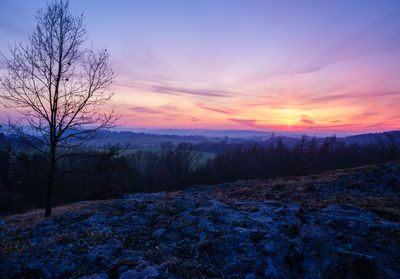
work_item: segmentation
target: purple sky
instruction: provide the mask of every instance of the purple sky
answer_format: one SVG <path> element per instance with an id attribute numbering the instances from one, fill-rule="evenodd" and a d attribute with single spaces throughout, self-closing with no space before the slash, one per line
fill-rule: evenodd
<path id="1" fill-rule="evenodd" d="M 234 1 L 172 1 L 107 1 L 71 0 L 72 13 L 84 12 L 89 36 L 88 47 L 93 43 L 94 48 L 106 48 L 112 56 L 113 67 L 117 76 L 114 85 L 115 96 L 113 102 L 121 112 L 121 125 L 128 127 L 175 128 L 200 128 L 278 130 L 306 132 L 352 133 L 400 129 L 400 1 L 337 0 L 333 1 L 254 1 L 250 0 Z M 47 1 L 13 0 L 2 0 L 0 5 L 0 51 L 7 54 L 7 44 L 16 41 L 24 41 L 35 26 L 34 14 L 37 8 L 44 7 Z"/>

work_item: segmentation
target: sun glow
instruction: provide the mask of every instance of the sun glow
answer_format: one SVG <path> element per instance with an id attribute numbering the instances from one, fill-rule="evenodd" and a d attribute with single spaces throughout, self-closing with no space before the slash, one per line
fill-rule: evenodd
<path id="1" fill-rule="evenodd" d="M 120 126 L 131 127 L 239 129 L 271 130 L 305 132 L 349 133 L 374 132 L 400 129 L 400 85 L 398 77 L 400 70 L 400 46 L 398 16 L 400 9 L 399 1 L 390 0 L 384 5 L 370 0 L 368 9 L 348 9 L 349 3 L 344 1 L 323 1 L 309 5 L 295 2 L 283 10 L 279 1 L 261 1 L 249 6 L 242 0 L 238 6 L 229 4 L 230 9 L 219 1 L 209 1 L 213 9 L 206 5 L 199 5 L 200 1 L 189 1 L 184 5 L 169 4 L 171 11 L 166 13 L 163 5 L 154 5 L 147 1 L 121 1 L 128 5 L 112 5 L 106 1 L 99 1 L 99 9 L 91 9 L 89 1 L 71 1 L 71 7 L 78 10 L 88 10 L 85 19 L 90 30 L 89 41 L 93 41 L 95 46 L 106 47 L 110 54 L 115 75 L 113 104 L 121 116 Z M 30 15 L 36 11 L 35 1 L 22 0 L 24 16 L 13 17 L 14 8 L 6 4 L 2 5 L 0 31 L 0 52 L 7 53 L 7 45 L 15 39 L 24 40 L 29 33 L 34 20 Z M 14 111 L 0 109 L 0 122 L 16 115 Z M 153 19 L 142 16 L 151 10 L 158 16 Z M 0 74 L 4 74 L 4 65 L 0 62 Z M 233 20 L 239 12 L 241 20 Z M 100 22 L 98 18 L 109 18 Z M 188 13 L 182 13 L 184 6 Z"/>
<path id="2" fill-rule="evenodd" d="M 278 110 L 278 114 L 282 120 L 289 128 L 295 124 L 298 124 L 301 113 L 301 112 L 298 111 L 293 109 L 283 109 L 279 111 Z"/>

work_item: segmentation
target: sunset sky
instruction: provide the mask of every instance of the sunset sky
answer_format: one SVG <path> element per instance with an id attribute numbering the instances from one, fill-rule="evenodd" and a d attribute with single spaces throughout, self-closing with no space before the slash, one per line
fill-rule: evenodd
<path id="1" fill-rule="evenodd" d="M 121 115 L 120 125 L 124 127 L 241 129 L 346 134 L 400 129 L 400 0 L 292 1 L 215 0 L 205 1 L 145 0 L 141 1 L 71 0 L 72 13 L 84 12 L 89 39 L 87 43 L 95 48 L 108 48 L 116 76 L 113 86 L 115 93 L 113 100 Z M 16 0 L 0 0 L 0 52 L 8 55 L 8 43 L 25 40 L 35 26 L 35 9 L 45 6 L 46 1 Z M 13 113 L 2 109 L 1 118 Z M 4 72 L 4 63 L 0 67 Z"/>

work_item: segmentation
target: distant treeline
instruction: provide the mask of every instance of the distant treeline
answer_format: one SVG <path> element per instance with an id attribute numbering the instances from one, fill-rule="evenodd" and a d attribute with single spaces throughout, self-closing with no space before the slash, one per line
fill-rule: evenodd
<path id="1" fill-rule="evenodd" d="M 117 197 L 123 193 L 134 192 L 171 191 L 199 184 L 210 184 L 227 182 L 239 179 L 265 179 L 283 176 L 314 174 L 326 170 L 351 167 L 400 159 L 400 137 L 398 133 L 384 133 L 373 143 L 355 143 L 347 144 L 335 137 L 317 138 L 302 137 L 289 146 L 279 137 L 272 137 L 268 140 L 256 143 L 252 142 L 237 143 L 217 142 L 203 142 L 198 144 L 182 143 L 175 145 L 167 142 L 161 144 L 159 150 L 137 150 L 131 152 L 115 146 L 102 149 L 85 149 L 62 160 L 58 165 L 55 195 L 55 204 L 84 200 L 104 199 Z M 34 208 L 43 207 L 45 202 L 44 186 L 47 178 L 43 174 L 48 166 L 45 155 L 35 152 L 11 152 L 3 146 L 0 152 L 0 213 L 4 214 Z M 204 151 L 217 153 L 206 161 L 203 157 Z"/>

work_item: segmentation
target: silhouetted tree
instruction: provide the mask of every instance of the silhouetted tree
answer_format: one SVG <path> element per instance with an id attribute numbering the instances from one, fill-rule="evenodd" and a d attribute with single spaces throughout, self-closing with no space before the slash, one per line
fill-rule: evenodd
<path id="1" fill-rule="evenodd" d="M 19 122 L 10 124 L 10 130 L 24 140 L 26 146 L 46 155 L 49 161 L 46 191 L 46 217 L 51 216 L 53 192 L 53 188 L 57 175 L 57 164 L 65 158 L 74 154 L 90 138 L 100 129 L 110 127 L 115 123 L 116 115 L 112 110 L 103 114 L 98 107 L 111 99 L 112 93 L 109 88 L 113 78 L 113 73 L 109 63 L 109 55 L 106 50 L 96 51 L 84 48 L 83 44 L 87 37 L 83 20 L 83 15 L 73 16 L 69 11 L 69 1 L 59 0 L 48 4 L 46 8 L 38 11 L 37 16 L 37 25 L 27 44 L 16 44 L 10 48 L 10 58 L 4 57 L 8 71 L 1 81 L 3 89 L 0 94 L 6 105 L 18 111 L 22 116 Z"/>

